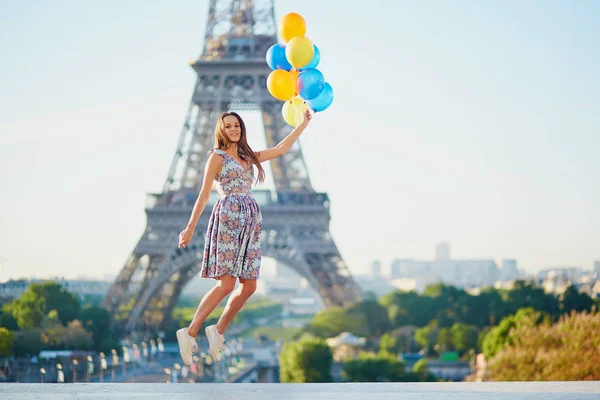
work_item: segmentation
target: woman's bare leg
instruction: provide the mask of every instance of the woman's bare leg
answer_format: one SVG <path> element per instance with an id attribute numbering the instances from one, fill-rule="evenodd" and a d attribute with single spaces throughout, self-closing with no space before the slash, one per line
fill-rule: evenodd
<path id="1" fill-rule="evenodd" d="M 224 334 L 231 321 L 243 306 L 248 299 L 256 290 L 256 279 L 240 279 L 240 284 L 239 286 L 230 297 L 220 318 L 216 325 L 217 330 L 220 334 Z"/>
<path id="2" fill-rule="evenodd" d="M 188 328 L 188 334 L 195 338 L 202 324 L 205 320 L 221 301 L 225 297 L 232 292 L 236 282 L 236 278 L 231 276 L 222 276 L 214 287 L 207 293 L 203 297 L 197 309 L 193 319 Z"/>

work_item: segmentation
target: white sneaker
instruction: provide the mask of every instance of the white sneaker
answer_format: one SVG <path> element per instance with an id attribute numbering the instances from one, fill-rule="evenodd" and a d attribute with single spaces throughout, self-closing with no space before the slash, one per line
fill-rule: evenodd
<path id="1" fill-rule="evenodd" d="M 209 350 L 214 360 L 217 362 L 221 360 L 221 350 L 225 341 L 224 336 L 217 331 L 216 325 L 211 325 L 206 327 L 205 331 L 209 344 Z"/>
<path id="2" fill-rule="evenodd" d="M 176 334 L 181 356 L 184 364 L 189 365 L 193 364 L 193 358 L 194 352 L 198 350 L 198 346 L 196 340 L 187 333 L 188 329 L 186 328 L 182 328 L 177 331 Z"/>

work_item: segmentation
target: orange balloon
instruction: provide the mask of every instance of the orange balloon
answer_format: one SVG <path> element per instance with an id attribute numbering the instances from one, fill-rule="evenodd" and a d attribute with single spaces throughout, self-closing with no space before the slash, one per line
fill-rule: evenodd
<path id="1" fill-rule="evenodd" d="M 293 74 L 287 71 L 278 69 L 271 72 L 267 79 L 267 88 L 270 94 L 277 99 L 284 101 L 289 100 L 295 95 L 296 91 L 296 79 Z"/>
<path id="2" fill-rule="evenodd" d="M 286 42 L 297 36 L 304 36 L 306 33 L 306 23 L 303 17 L 296 13 L 288 13 L 282 17 L 279 28 L 280 26 L 279 32 L 282 39 Z"/>

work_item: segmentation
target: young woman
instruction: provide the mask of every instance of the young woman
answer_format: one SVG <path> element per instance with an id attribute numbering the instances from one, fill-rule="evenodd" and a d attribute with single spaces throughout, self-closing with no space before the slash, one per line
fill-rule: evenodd
<path id="1" fill-rule="evenodd" d="M 239 115 L 233 112 L 223 113 L 218 119 L 215 130 L 215 148 L 210 151 L 205 170 L 202 187 L 193 209 L 188 225 L 179 235 L 179 247 L 186 247 L 193 235 L 197 222 L 207 203 L 214 184 L 221 198 L 213 207 L 206 234 L 203 260 L 201 270 L 201 277 L 217 279 L 217 283 L 202 299 L 192 321 L 188 327 L 178 330 L 176 334 L 182 358 L 186 365 L 192 365 L 194 351 L 198 348 L 195 338 L 203 322 L 225 296 L 232 292 L 238 278 L 240 283 L 237 290 L 231 295 L 217 324 L 206 327 L 205 331 L 209 344 L 209 351 L 215 361 L 220 361 L 225 332 L 229 324 L 255 290 L 260 271 L 261 255 L 260 235 L 262 227 L 262 216 L 258 205 L 251 193 L 251 188 L 254 177 L 254 166 L 258 172 L 257 182 L 264 182 L 264 172 L 261 163 L 285 154 L 307 126 L 312 117 L 309 109 L 304 113 L 302 123 L 275 147 L 254 153 L 247 143 L 245 124 Z"/>

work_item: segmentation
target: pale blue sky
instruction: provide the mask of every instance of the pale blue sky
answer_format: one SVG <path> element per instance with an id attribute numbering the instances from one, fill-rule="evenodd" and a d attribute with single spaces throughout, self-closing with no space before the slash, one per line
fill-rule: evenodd
<path id="1" fill-rule="evenodd" d="M 371 259 L 381 259 L 386 269 L 393 257 L 432 259 L 436 242 L 448 239 L 455 258 L 517 258 L 520 267 L 532 271 L 549 266 L 572 265 L 590 268 L 600 257 L 600 102 L 600 1 L 370 1 L 276 0 L 277 18 L 292 10 L 303 15 L 308 22 L 308 37 L 321 48 L 321 70 L 336 92 L 333 107 L 316 116 L 301 140 L 315 189 L 327 191 L 332 199 L 332 233 L 352 272 L 362 273 Z M 144 193 L 160 191 L 174 151 L 196 76 L 188 64 L 202 49 L 208 1 L 41 1 L 1 0 L 0 5 L 0 251 L 0 280 L 25 276 L 63 276 L 117 274 L 145 227 Z M 262 148 L 261 125 L 257 114 L 246 114 L 252 144 Z"/>

